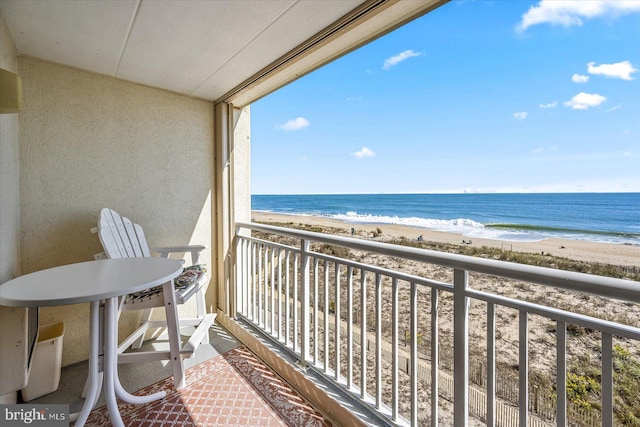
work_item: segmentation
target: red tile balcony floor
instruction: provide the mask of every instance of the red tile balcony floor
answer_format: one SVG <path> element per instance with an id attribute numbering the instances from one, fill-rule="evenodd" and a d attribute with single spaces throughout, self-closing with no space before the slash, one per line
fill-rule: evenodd
<path id="1" fill-rule="evenodd" d="M 147 394 L 162 390 L 166 391 L 167 395 L 164 399 L 145 405 L 134 405 L 118 402 L 125 426 L 135 427 L 172 426 L 190 427 L 194 426 L 331 426 L 332 424 L 252 353 L 244 347 L 238 347 L 223 354 L 186 369 L 187 386 L 181 390 L 176 390 L 173 386 L 172 378 L 167 378 L 144 388 L 134 394 Z M 106 407 L 102 406 L 93 410 L 86 425 L 92 426 L 111 426 Z"/>

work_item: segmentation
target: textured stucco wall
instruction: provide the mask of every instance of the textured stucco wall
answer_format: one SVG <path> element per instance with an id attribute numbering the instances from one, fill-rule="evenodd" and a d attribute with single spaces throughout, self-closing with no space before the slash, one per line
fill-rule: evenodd
<path id="1" fill-rule="evenodd" d="M 19 157 L 18 132 L 19 116 L 15 114 L 0 114 L 0 284 L 20 274 L 20 220 L 19 197 Z M 7 404 L 16 402 L 17 392 L 26 382 L 27 342 L 27 320 L 26 309 L 16 308 L 0 307 L 0 403 Z M 18 72 L 15 46 L 0 10 L 0 68 L 16 73 Z"/>
<path id="2" fill-rule="evenodd" d="M 20 274 L 20 264 L 19 260 L 20 246 L 19 172 L 18 130 L 19 114 L 0 114 L 0 283 L 7 281 L 12 277 Z M 16 73 L 18 72 L 16 53 L 14 44 L 3 17 L 0 11 L 0 68 Z"/>
<path id="3" fill-rule="evenodd" d="M 210 196 L 213 186 L 213 105 L 207 102 L 20 56 L 18 63 L 23 81 L 25 110 L 20 114 L 20 203 L 22 215 L 21 257 L 23 273 L 65 264 L 89 260 L 102 249 L 97 236 L 90 233 L 102 207 L 111 207 L 143 226 L 150 246 L 198 243 L 211 247 L 211 209 Z M 82 305 L 41 309 L 41 324 L 62 320 L 67 325 L 64 341 L 63 366 L 87 358 L 88 305 Z M 121 325 L 121 335 L 135 319 L 128 316 Z M 210 250 L 202 257 L 211 266 Z"/>

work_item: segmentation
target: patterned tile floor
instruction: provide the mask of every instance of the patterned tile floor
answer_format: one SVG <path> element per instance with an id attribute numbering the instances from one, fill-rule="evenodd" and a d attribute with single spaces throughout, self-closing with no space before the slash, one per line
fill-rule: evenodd
<path id="1" fill-rule="evenodd" d="M 185 427 L 198 426 L 296 426 L 332 426 L 329 422 L 285 382 L 278 377 L 252 353 L 242 346 L 186 370 L 187 387 L 177 392 L 170 377 L 142 389 L 137 394 L 147 394 L 162 390 L 168 392 L 165 398 L 147 405 L 134 405 L 118 402 L 125 426 L 138 427 L 175 426 Z M 93 410 L 86 425 L 90 426 L 111 426 L 106 407 L 102 406 Z"/>

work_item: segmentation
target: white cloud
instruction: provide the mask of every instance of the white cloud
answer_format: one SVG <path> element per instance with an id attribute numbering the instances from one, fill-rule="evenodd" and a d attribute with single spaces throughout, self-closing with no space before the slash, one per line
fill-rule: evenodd
<path id="1" fill-rule="evenodd" d="M 564 105 L 573 109 L 583 110 L 600 105 L 601 104 L 606 101 L 606 97 L 598 94 L 590 94 L 582 92 L 573 97 L 568 101 L 564 102 Z"/>
<path id="2" fill-rule="evenodd" d="M 619 63 L 595 65 L 595 62 L 591 62 L 587 64 L 588 68 L 588 73 L 596 75 L 603 75 L 609 78 L 617 78 L 625 80 L 632 80 L 631 74 L 639 71 L 628 61 L 617 62 Z"/>
<path id="3" fill-rule="evenodd" d="M 366 147 L 363 147 L 362 149 L 356 152 L 352 153 L 352 157 L 353 156 L 357 158 L 371 157 L 375 156 L 375 152 L 374 152 L 370 149 Z"/>
<path id="4" fill-rule="evenodd" d="M 285 124 L 278 126 L 282 129 L 288 131 L 298 130 L 309 127 L 310 123 L 306 118 L 302 117 L 297 117 L 297 118 L 287 121 Z"/>
<path id="5" fill-rule="evenodd" d="M 558 151 L 559 147 L 557 146 L 550 146 L 552 147 L 544 148 L 540 147 L 532 150 L 532 154 L 540 154 L 546 152 L 553 152 Z"/>
<path id="6" fill-rule="evenodd" d="M 544 109 L 548 109 L 557 107 L 558 103 L 559 102 L 555 101 L 550 103 L 544 104 L 540 104 L 540 108 Z"/>
<path id="7" fill-rule="evenodd" d="M 521 32 L 534 25 L 543 24 L 560 25 L 565 27 L 576 26 L 583 26 L 583 19 L 591 19 L 599 17 L 604 17 L 615 18 L 623 15 L 640 12 L 640 2 L 633 0 L 595 0 L 585 1 L 563 0 L 541 0 L 536 6 L 532 6 L 522 17 L 521 22 L 516 26 L 516 30 Z"/>
<path id="8" fill-rule="evenodd" d="M 528 114 L 527 112 L 517 112 L 513 114 L 513 117 L 518 120 L 523 120 L 527 118 Z"/>
<path id="9" fill-rule="evenodd" d="M 412 57 L 420 56 L 423 54 L 413 51 L 415 50 L 407 50 L 398 54 L 387 59 L 384 63 L 382 67 L 383 70 L 388 70 L 392 67 L 405 60 Z"/>
<path id="10" fill-rule="evenodd" d="M 577 74 L 573 74 L 572 78 L 570 79 L 575 83 L 584 83 L 588 82 L 589 78 L 589 76 Z"/>

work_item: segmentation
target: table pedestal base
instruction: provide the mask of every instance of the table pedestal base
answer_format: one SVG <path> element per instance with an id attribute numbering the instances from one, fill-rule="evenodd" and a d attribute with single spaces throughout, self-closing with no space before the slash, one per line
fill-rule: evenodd
<path id="1" fill-rule="evenodd" d="M 166 397 L 166 392 L 162 391 L 150 395 L 142 396 L 133 395 L 124 390 L 119 380 L 117 366 L 118 359 L 117 352 L 117 340 L 118 326 L 117 317 L 118 297 L 105 299 L 104 313 L 100 316 L 100 301 L 94 301 L 90 302 L 90 347 L 88 364 L 89 366 L 88 381 L 86 385 L 86 393 L 85 402 L 82 409 L 79 413 L 70 415 L 71 421 L 75 421 L 75 427 L 84 426 L 99 397 L 100 389 L 103 388 L 110 419 L 113 425 L 117 427 L 124 427 L 123 422 L 117 404 L 116 397 L 129 404 L 146 404 Z"/>

